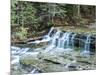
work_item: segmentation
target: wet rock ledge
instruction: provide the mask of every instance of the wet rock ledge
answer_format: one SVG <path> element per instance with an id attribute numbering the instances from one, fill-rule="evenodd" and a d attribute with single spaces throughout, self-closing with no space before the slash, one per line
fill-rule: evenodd
<path id="1" fill-rule="evenodd" d="M 30 70 L 30 66 L 36 66 L 34 67 L 39 70 L 37 71 L 41 73 L 42 72 L 44 73 L 47 72 L 45 73 L 50 72 L 63 72 L 72 71 L 87 70 L 95 70 L 96 66 L 95 61 L 95 54 L 93 57 L 93 55 L 88 57 L 82 56 L 77 52 L 72 52 L 69 54 L 62 52 L 62 53 L 60 52 L 59 54 L 59 51 L 57 51 L 53 53 L 51 52 L 47 53 L 43 52 L 41 52 L 38 54 L 34 56 L 35 55 L 28 55 L 26 56 L 24 55 L 20 57 L 20 63 L 21 67 L 25 70 L 25 72 L 29 73 L 32 71 L 27 71 L 28 67 Z M 33 72 L 36 73 L 38 72 Z"/>

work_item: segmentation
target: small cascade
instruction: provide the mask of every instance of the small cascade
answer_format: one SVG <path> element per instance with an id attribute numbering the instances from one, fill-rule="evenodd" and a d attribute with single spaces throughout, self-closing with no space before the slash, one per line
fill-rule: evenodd
<path id="1" fill-rule="evenodd" d="M 58 48 L 66 49 L 72 47 L 74 48 L 74 39 L 76 35 L 77 34 L 73 34 L 70 32 L 66 32 L 65 34 L 64 32 L 61 38 L 58 38 L 57 42 L 58 40 L 57 44 L 58 42 L 57 47 Z"/>
<path id="2" fill-rule="evenodd" d="M 90 54 L 90 49 L 91 39 L 91 35 L 87 35 L 86 39 L 84 43 L 84 52 L 83 50 L 82 55 L 86 55 L 85 56 Z"/>
<path id="3" fill-rule="evenodd" d="M 52 40 L 51 38 L 51 42 L 50 46 L 55 46 L 56 48 L 60 48 L 65 49 L 73 47 L 74 49 L 74 39 L 76 35 L 77 34 L 73 34 L 70 32 L 65 32 L 65 33 L 60 31 L 59 29 L 54 35 L 52 38 L 51 36 Z"/>
<path id="4" fill-rule="evenodd" d="M 75 36 L 78 34 L 73 34 L 71 40 L 71 44 L 73 49 L 74 47 L 74 42 Z"/>
<path id="5" fill-rule="evenodd" d="M 47 35 L 50 36 L 50 35 L 54 29 L 54 27 L 52 27 Z"/>
<path id="6" fill-rule="evenodd" d="M 47 35 L 44 36 L 44 39 L 47 39 L 51 37 L 55 34 L 57 30 L 53 27 L 52 26 L 50 30 L 47 34 Z"/>
<path id="7" fill-rule="evenodd" d="M 51 45 L 57 46 L 56 45 L 57 42 L 58 44 L 58 40 L 56 39 L 59 39 L 61 31 L 57 31 L 53 37 L 52 36 L 52 40 Z"/>
<path id="8" fill-rule="evenodd" d="M 55 47 L 56 48 L 60 48 L 65 49 L 70 48 L 74 48 L 74 39 L 76 35 L 75 33 L 69 32 L 63 32 L 58 29 L 56 29 L 53 27 L 52 27 L 46 36 L 44 36 L 42 40 L 37 40 L 32 43 L 39 44 L 41 42 L 49 42 L 49 46 L 47 49 L 46 47 L 46 51 L 48 48 L 52 49 L 53 48 Z M 51 47 L 52 47 L 52 48 L 51 48 Z"/>
<path id="9" fill-rule="evenodd" d="M 68 33 L 63 33 L 62 37 L 60 38 L 59 38 L 58 42 L 58 46 L 56 47 L 61 48 L 65 47 L 62 45 L 64 45 L 63 41 L 64 41 L 67 34 Z"/>
<path id="10" fill-rule="evenodd" d="M 63 46 L 65 50 L 66 49 L 70 47 L 70 38 L 72 37 L 70 37 L 72 33 L 67 33 L 67 37 L 66 35 Z"/>
<path id="11" fill-rule="evenodd" d="M 30 74 L 34 74 L 36 70 L 35 67 L 30 73 Z"/>
<path id="12" fill-rule="evenodd" d="M 88 35 L 85 43 L 85 51 L 89 51 L 90 49 L 91 37 L 91 35 Z"/>
<path id="13" fill-rule="evenodd" d="M 77 42 L 79 42 L 79 45 L 76 47 L 82 47 L 80 46 L 81 44 L 82 43 L 83 43 L 82 46 L 83 44 L 82 49 L 85 51 L 82 53 L 90 53 L 90 50 L 91 38 L 92 40 L 91 35 L 84 36 L 82 35 L 78 35 L 79 37 L 78 38 L 76 37 L 77 35 L 76 33 L 70 32 L 66 32 L 60 31 L 60 30 L 53 27 L 52 27 L 48 33 L 47 35 L 43 36 L 42 40 L 36 40 L 30 43 L 38 44 L 42 42 L 48 42 L 48 46 L 44 49 L 47 51 L 51 50 L 55 48 L 59 49 L 63 50 L 61 49 L 66 50 L 74 50 Z M 17 47 L 15 52 L 15 50 L 12 51 L 13 55 L 14 53 L 18 53 L 22 54 L 26 53 L 29 49 L 27 47 L 24 51 L 22 48 L 20 53 L 20 49 L 18 48 Z M 79 41 L 74 41 L 77 39 Z M 13 46 L 12 49 L 15 49 Z"/>

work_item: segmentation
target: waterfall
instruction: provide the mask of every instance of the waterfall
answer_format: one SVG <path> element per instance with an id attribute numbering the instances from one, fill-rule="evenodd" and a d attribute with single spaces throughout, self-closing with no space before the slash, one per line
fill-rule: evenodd
<path id="1" fill-rule="evenodd" d="M 57 39 L 59 39 L 61 31 L 57 31 L 54 36 L 53 38 L 52 36 L 52 40 L 51 44 L 55 46 L 56 46 L 56 42 L 58 42 Z"/>
<path id="2" fill-rule="evenodd" d="M 84 45 L 84 51 L 80 54 L 87 56 L 85 55 L 90 55 L 90 47 L 91 39 L 91 35 L 87 35 Z"/>
<path id="3" fill-rule="evenodd" d="M 51 50 L 54 50 L 56 48 L 58 50 L 66 50 L 64 51 L 73 50 L 75 49 L 74 46 L 75 42 L 74 42 L 76 38 L 74 38 L 78 35 L 76 33 L 68 32 L 63 32 L 58 29 L 57 29 L 53 27 L 52 27 L 48 33 L 47 35 L 43 36 L 43 39 L 41 40 L 36 40 L 32 42 L 30 42 L 28 43 L 38 44 L 42 42 L 48 42 L 48 46 L 46 47 L 45 48 L 46 53 L 47 52 Z M 84 44 L 82 47 L 84 51 L 80 52 L 83 54 L 90 54 L 90 48 L 91 38 L 92 40 L 91 35 L 87 35 L 87 36 L 83 38 L 79 38 L 83 40 Z M 34 54 L 32 53 L 26 52 L 31 48 L 25 48 L 15 47 L 13 46 L 11 47 L 12 51 L 11 52 L 13 56 L 14 54 L 14 58 L 16 55 L 29 54 Z M 39 50 L 37 49 L 41 50 L 43 48 L 38 48 L 33 50 Z M 83 42 L 81 41 L 80 41 L 81 43 Z"/>
<path id="4" fill-rule="evenodd" d="M 65 37 L 64 44 L 63 45 L 64 49 L 69 48 L 70 44 L 70 38 L 72 37 L 70 37 L 72 33 L 67 33 L 67 36 Z"/>
<path id="5" fill-rule="evenodd" d="M 65 47 L 62 45 L 64 44 L 63 41 L 64 41 L 67 34 L 68 33 L 63 33 L 62 37 L 60 38 L 59 38 L 58 42 L 58 46 L 56 47 L 61 48 Z"/>
<path id="6" fill-rule="evenodd" d="M 73 34 L 70 32 L 65 32 L 65 33 L 60 31 L 59 29 L 54 35 L 51 40 L 51 42 L 50 46 L 56 46 L 54 47 L 59 48 L 66 49 L 72 47 L 74 48 L 74 39 L 76 35 L 77 34 Z"/>
<path id="7" fill-rule="evenodd" d="M 52 42 L 50 43 L 58 48 L 60 48 L 64 49 L 69 48 L 71 42 L 73 45 L 74 41 L 73 40 L 76 34 L 72 35 L 72 38 L 71 35 L 72 33 L 67 32 L 69 33 L 65 32 L 67 33 L 63 33 L 63 34 L 60 38 L 61 32 L 62 31 L 58 31 L 54 36 L 53 38 L 52 36 Z M 70 41 L 70 39 L 71 39 L 71 40 Z"/>
<path id="8" fill-rule="evenodd" d="M 67 50 L 70 49 L 74 49 L 74 45 L 75 41 L 74 43 L 75 37 L 77 34 L 76 33 L 68 32 L 63 32 L 58 29 L 55 29 L 53 26 L 45 37 L 44 35 L 44 38 L 41 40 L 32 41 L 34 42 L 32 43 L 39 44 L 41 42 L 49 42 L 48 46 L 45 48 L 47 52 L 48 51 L 51 50 L 55 48 L 63 49 Z M 89 53 L 90 51 L 90 45 L 91 39 L 91 35 L 87 35 L 84 42 L 84 53 Z M 27 49 L 22 52 L 20 53 L 26 53 Z"/>
<path id="9" fill-rule="evenodd" d="M 90 47 L 91 39 L 91 35 L 88 35 L 86 39 L 84 48 L 84 52 L 89 53 L 90 53 Z"/>
<path id="10" fill-rule="evenodd" d="M 91 37 L 91 35 L 88 35 L 85 42 L 85 51 L 89 51 L 90 49 Z"/>
<path id="11" fill-rule="evenodd" d="M 74 47 L 74 39 L 76 35 L 77 34 L 72 34 L 71 32 L 67 32 L 65 33 L 64 33 L 62 37 L 58 39 L 58 43 L 57 47 L 60 48 L 61 48 L 65 49 L 70 47 L 70 46 Z M 71 35 L 72 35 L 72 36 L 71 37 Z"/>
<path id="12" fill-rule="evenodd" d="M 75 36 L 78 34 L 73 34 L 71 40 L 71 44 L 73 49 L 74 47 L 74 42 Z"/>
<path id="13" fill-rule="evenodd" d="M 45 51 L 47 52 L 51 50 L 57 46 L 58 41 L 57 40 L 60 36 L 61 31 L 59 29 L 54 35 L 53 37 L 49 37 L 52 39 L 49 41 L 51 43 L 47 46 L 49 47 L 46 47 Z"/>
<path id="14" fill-rule="evenodd" d="M 54 27 L 52 27 L 47 35 L 50 36 L 51 33 L 54 29 Z"/>
<path id="15" fill-rule="evenodd" d="M 49 49 L 53 49 L 51 47 L 55 48 L 53 47 L 65 49 L 72 47 L 74 48 L 74 39 L 76 35 L 77 34 L 72 34 L 72 32 L 63 32 L 59 30 L 54 28 L 53 26 L 48 33 L 48 34 L 44 36 L 42 40 L 37 40 L 33 42 L 30 43 L 40 44 L 38 43 L 42 42 L 46 42 L 46 41 L 50 42 L 49 47 L 50 45 Z M 48 48 L 47 47 L 47 49 L 48 49 Z"/>

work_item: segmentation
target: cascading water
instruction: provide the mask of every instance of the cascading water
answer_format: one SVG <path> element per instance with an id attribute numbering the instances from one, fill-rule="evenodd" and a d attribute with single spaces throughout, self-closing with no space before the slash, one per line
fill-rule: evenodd
<path id="1" fill-rule="evenodd" d="M 55 36 L 51 37 L 51 42 L 50 40 L 51 44 L 50 42 L 48 49 L 47 47 L 46 50 L 49 50 L 55 47 L 55 48 L 64 49 L 69 49 L 70 48 L 71 50 L 71 47 L 74 48 L 74 39 L 76 35 L 77 34 L 72 34 L 72 32 L 61 32 L 60 30 L 56 30 L 58 31 L 53 35 Z M 50 34 L 50 33 L 49 32 L 49 34 Z"/>
<path id="2" fill-rule="evenodd" d="M 51 50 L 56 47 L 57 47 L 58 40 L 57 42 L 57 40 L 60 36 L 61 31 L 57 31 L 54 35 L 55 36 L 51 37 L 50 44 L 49 45 L 45 50 L 46 52 Z"/>
<path id="3" fill-rule="evenodd" d="M 90 47 L 91 39 L 91 35 L 87 35 L 86 40 L 84 42 L 84 52 L 83 50 L 82 55 L 86 55 L 85 56 L 90 54 Z"/>
<path id="4" fill-rule="evenodd" d="M 40 42 L 44 42 L 49 41 L 50 42 L 49 46 L 50 47 L 45 49 L 47 50 L 48 49 L 49 50 L 53 48 L 51 47 L 55 48 L 53 47 L 65 49 L 72 47 L 74 48 L 74 39 L 76 35 L 77 34 L 73 34 L 70 32 L 65 32 L 65 33 L 61 31 L 56 29 L 53 27 L 52 27 L 46 36 L 43 36 L 45 37 L 41 40 L 37 40 L 33 42 L 30 43 L 34 43 L 39 44 Z M 56 32 L 53 31 L 57 30 L 56 31 Z M 61 37 L 61 35 L 62 35 L 62 36 Z"/>
<path id="5" fill-rule="evenodd" d="M 55 27 L 52 27 L 47 35 L 48 36 L 50 37 L 50 34 L 53 32 L 54 28 Z"/>
<path id="6" fill-rule="evenodd" d="M 76 35 L 78 35 L 74 33 L 72 36 L 71 41 L 72 48 L 74 48 L 74 41 Z"/>
<path id="7" fill-rule="evenodd" d="M 66 32 L 64 33 L 63 33 L 61 37 L 57 38 L 56 39 L 58 39 L 57 42 L 57 48 L 67 49 L 68 48 L 73 47 L 74 49 L 74 39 L 76 35 L 77 34 L 73 34 L 70 32 Z M 53 38 L 54 40 L 55 40 L 55 38 Z"/>
<path id="8" fill-rule="evenodd" d="M 57 48 L 66 50 L 71 49 L 71 50 L 74 49 L 74 43 L 76 42 L 74 42 L 76 38 L 74 37 L 78 34 L 70 32 L 63 32 L 58 29 L 56 29 L 53 27 L 52 27 L 46 36 L 44 36 L 42 40 L 39 40 L 33 41 L 34 44 L 38 44 L 42 42 L 49 42 L 48 46 L 44 49 L 47 51 L 52 50 L 52 49 Z M 90 47 L 91 39 L 91 35 L 87 35 L 85 40 L 84 43 L 85 41 L 84 45 L 84 49 L 83 53 L 86 53 L 84 54 L 89 53 L 90 53 Z M 22 54 L 26 53 L 29 49 L 29 48 L 22 49 L 16 48 L 14 50 L 14 47 L 12 47 L 12 54 Z M 84 40 L 83 38 L 82 40 Z"/>
<path id="9" fill-rule="evenodd" d="M 56 46 L 57 39 L 59 39 L 61 31 L 58 31 L 54 36 L 53 38 L 52 36 L 52 40 L 51 44 L 55 46 Z"/>
<path id="10" fill-rule="evenodd" d="M 71 33 L 67 33 L 67 36 L 65 37 L 64 44 L 64 49 L 65 49 L 69 48 L 70 44 L 70 37 Z"/>
<path id="11" fill-rule="evenodd" d="M 35 49 L 34 47 L 34 50 L 30 52 L 27 52 L 32 48 L 23 48 L 19 47 L 11 46 L 11 50 L 12 58 L 11 64 L 15 64 L 19 66 L 18 64 L 20 64 L 19 59 L 20 61 L 20 56 L 23 55 L 27 56 L 28 55 L 36 56 L 40 53 L 37 51 L 41 50 L 45 50 L 42 52 L 49 52 L 54 54 L 56 51 L 59 52 L 67 52 L 69 55 L 70 51 L 71 51 L 75 52 L 73 51 L 75 48 L 75 46 L 78 47 L 81 45 L 76 46 L 76 45 L 75 43 L 80 41 L 81 43 L 84 42 L 83 47 L 82 45 L 82 49 L 85 51 L 81 52 L 81 55 L 85 55 L 86 56 L 90 54 L 90 50 L 91 44 L 90 46 L 91 42 L 91 38 L 93 40 L 91 37 L 91 35 L 87 35 L 86 37 L 81 36 L 84 38 L 79 37 L 80 35 L 75 34 L 77 33 L 67 32 L 63 32 L 58 29 L 55 29 L 53 26 L 50 31 L 49 31 L 47 35 L 43 36 L 44 37 L 40 40 L 38 40 L 31 42 L 28 43 L 33 43 L 33 45 L 36 44 L 38 44 L 42 42 L 48 42 L 48 47 L 47 45 L 44 49 L 40 47 L 41 48 L 37 48 Z M 38 69 L 34 68 L 29 72 L 32 73 L 37 73 L 37 70 Z M 74 41 L 77 39 L 78 37 L 78 41 Z M 70 66 L 70 62 L 68 65 L 67 63 L 67 68 L 69 64 Z M 76 62 L 75 60 L 74 62 Z"/>
<path id="12" fill-rule="evenodd" d="M 85 43 L 85 51 L 90 51 L 90 47 L 91 39 L 91 35 L 88 35 Z"/>
<path id="13" fill-rule="evenodd" d="M 64 46 L 63 42 L 67 34 L 68 33 L 63 33 L 62 37 L 60 38 L 59 38 L 58 42 L 58 46 L 56 47 L 60 48 L 63 48 L 64 47 L 63 44 Z"/>

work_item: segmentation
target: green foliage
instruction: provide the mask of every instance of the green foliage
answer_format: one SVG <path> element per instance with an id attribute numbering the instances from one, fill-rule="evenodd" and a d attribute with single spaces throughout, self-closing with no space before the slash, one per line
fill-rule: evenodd
<path id="1" fill-rule="evenodd" d="M 28 29 L 21 27 L 20 26 L 20 31 L 19 31 L 14 34 L 16 39 L 16 37 L 19 38 L 20 40 L 24 40 L 27 39 L 27 33 L 28 35 L 27 30 Z"/>
<path id="2" fill-rule="evenodd" d="M 37 34 L 37 33 L 49 28 L 52 26 L 54 26 L 55 22 L 55 18 L 59 18 L 60 16 L 61 21 L 67 21 L 68 23 L 68 25 L 80 25 L 80 24 L 84 25 L 86 21 L 85 18 L 90 18 L 91 20 L 91 14 L 94 20 L 95 16 L 94 18 L 95 14 L 95 6 L 86 6 L 66 4 L 48 3 L 44 3 L 40 2 L 42 3 L 37 2 L 33 3 L 35 2 L 22 1 L 16 0 L 11 0 L 11 26 L 15 27 L 15 29 L 13 29 L 13 30 L 18 31 L 16 30 L 15 30 L 16 28 L 16 27 L 22 28 L 20 32 L 18 32 L 18 37 L 19 35 L 22 39 L 22 37 L 24 38 L 28 36 L 26 35 L 30 35 L 33 34 L 33 35 Z M 27 32 L 24 30 L 28 29 Z"/>

